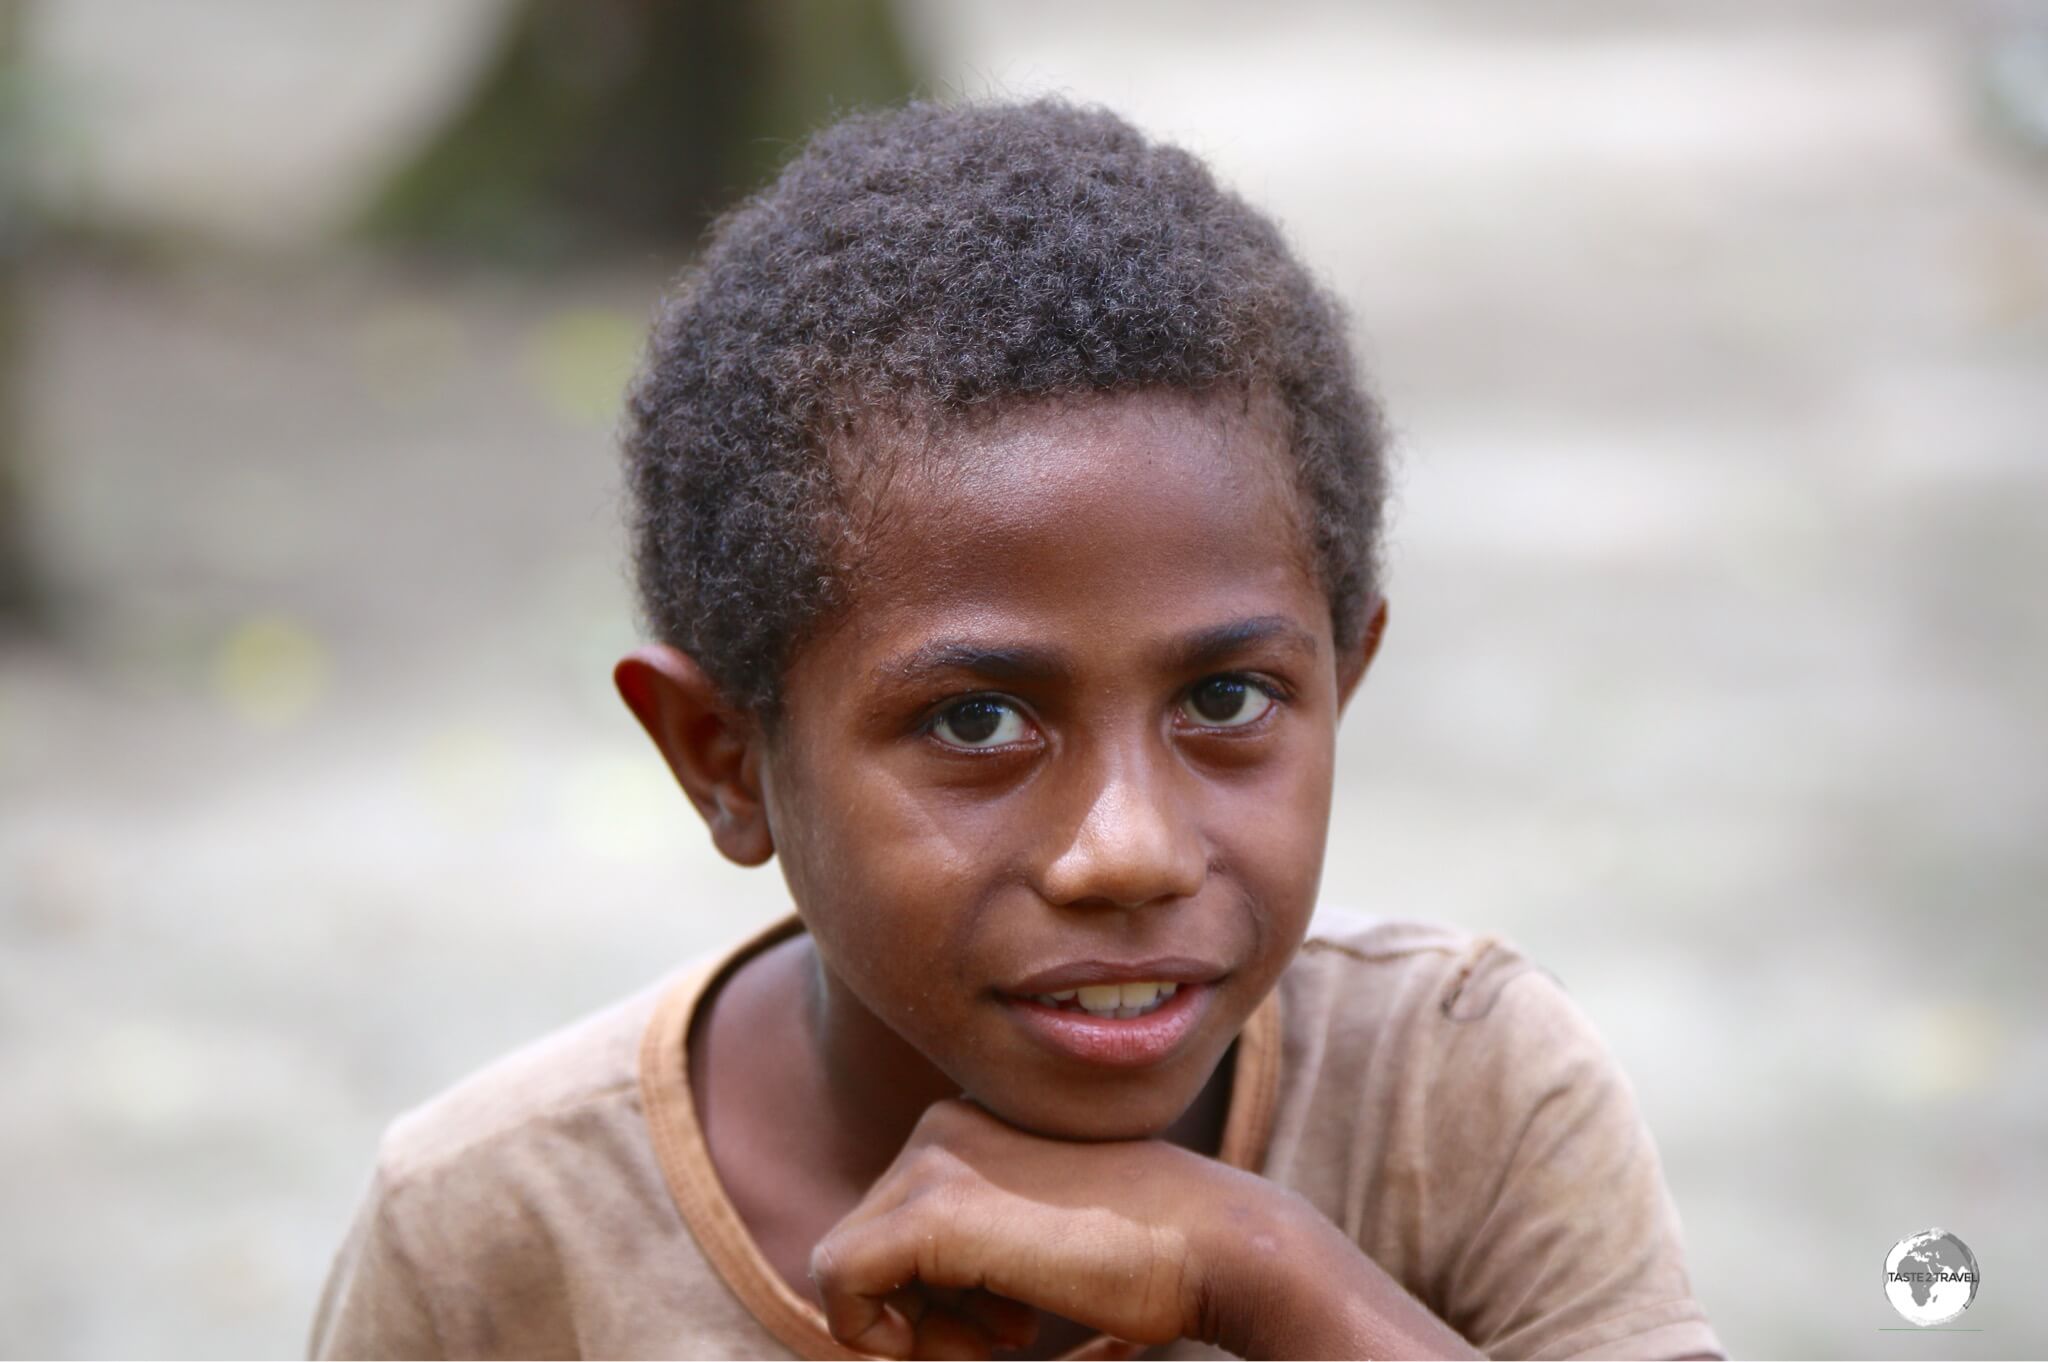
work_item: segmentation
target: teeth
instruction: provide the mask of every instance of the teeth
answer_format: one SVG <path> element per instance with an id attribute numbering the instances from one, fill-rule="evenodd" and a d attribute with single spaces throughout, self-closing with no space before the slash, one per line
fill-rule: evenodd
<path id="1" fill-rule="evenodd" d="M 1145 981 L 1119 984 L 1092 985 L 1050 994 L 1035 995 L 1035 1000 L 1050 1007 L 1072 1003 L 1096 1017 L 1124 1019 L 1145 1015 L 1178 993 L 1179 984 Z"/>

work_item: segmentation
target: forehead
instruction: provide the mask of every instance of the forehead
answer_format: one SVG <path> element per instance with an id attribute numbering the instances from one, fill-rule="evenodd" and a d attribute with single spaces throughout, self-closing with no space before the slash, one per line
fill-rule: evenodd
<path id="1" fill-rule="evenodd" d="M 871 475 L 854 479 L 850 599 L 841 624 L 859 637 L 979 619 L 985 623 L 1085 631 L 1094 626 L 1127 632 L 1155 619 L 1161 626 L 1260 602 L 1269 614 L 1277 598 L 1327 615 L 1300 520 L 1292 463 L 1275 412 L 1266 404 L 1166 392 L 1017 408 L 969 431 L 942 433 L 909 446 L 869 449 Z"/>

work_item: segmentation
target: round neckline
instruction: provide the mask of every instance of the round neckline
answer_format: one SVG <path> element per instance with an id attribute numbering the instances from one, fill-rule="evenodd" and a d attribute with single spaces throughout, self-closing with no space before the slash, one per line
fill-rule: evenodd
<path id="1" fill-rule="evenodd" d="M 799 1357 L 814 1359 L 863 1359 L 875 1356 L 845 1347 L 830 1335 L 821 1309 L 795 1291 L 760 1251 L 719 1179 L 692 1095 L 688 1065 L 689 1038 L 702 1004 L 748 961 L 804 931 L 801 921 L 793 913 L 756 934 L 723 957 L 693 970 L 663 993 L 644 1032 L 640 1049 L 639 1082 L 652 1145 L 673 1202 L 712 1267 L 760 1324 Z M 1278 1097 L 1281 1053 L 1280 1005 L 1277 987 L 1250 1015 L 1234 1047 L 1232 1089 L 1218 1159 L 1229 1166 L 1256 1172 L 1265 1154 Z M 1069 1362 L 1105 1362 L 1136 1357 L 1142 1346 L 1098 1334 L 1061 1356 Z"/>

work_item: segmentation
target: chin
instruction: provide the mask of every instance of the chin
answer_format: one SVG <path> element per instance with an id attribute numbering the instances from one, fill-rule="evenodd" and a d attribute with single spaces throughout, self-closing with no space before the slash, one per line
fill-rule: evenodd
<path id="1" fill-rule="evenodd" d="M 1083 1142 L 1097 1142 L 1152 1139 L 1164 1136 L 1192 1102 L 1192 1098 L 1177 1105 L 1127 1100 L 1119 1101 L 1116 1093 L 1076 1094 L 1061 1102 L 1017 1100 L 1017 1094 L 993 1094 L 984 1096 L 969 1089 L 967 1096 L 1006 1124 L 1046 1138 Z"/>

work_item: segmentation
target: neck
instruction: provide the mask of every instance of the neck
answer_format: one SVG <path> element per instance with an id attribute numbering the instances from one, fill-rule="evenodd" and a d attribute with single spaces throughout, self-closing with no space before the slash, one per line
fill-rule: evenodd
<path id="1" fill-rule="evenodd" d="M 926 1109 L 936 1102 L 961 1095 L 961 1090 L 914 1047 L 873 1015 L 819 959 L 807 934 L 798 938 L 803 979 L 805 1049 L 815 1058 L 816 1090 L 832 1120 L 810 1124 L 815 1137 L 826 1145 L 819 1152 L 823 1164 L 863 1191 L 878 1179 L 902 1149 Z"/>

